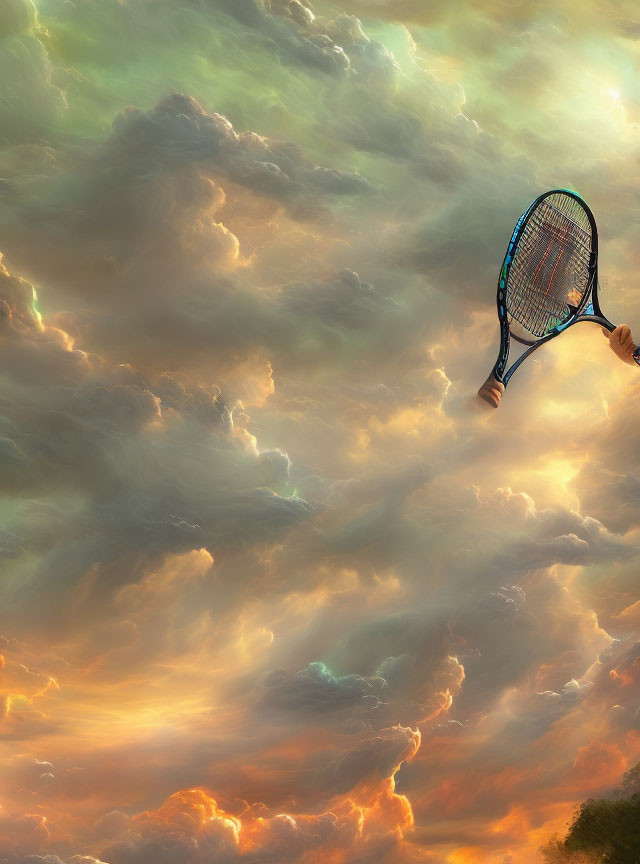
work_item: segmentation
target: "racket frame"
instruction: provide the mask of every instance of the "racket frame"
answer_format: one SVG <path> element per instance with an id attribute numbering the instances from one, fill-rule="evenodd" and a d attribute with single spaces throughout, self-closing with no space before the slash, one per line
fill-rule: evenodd
<path id="1" fill-rule="evenodd" d="M 500 327 L 501 342 L 499 355 L 493 370 L 494 378 L 506 388 L 512 375 L 524 360 L 539 347 L 578 322 L 584 321 L 598 324 L 612 333 L 616 328 L 602 313 L 598 299 L 598 235 L 594 216 L 586 203 L 578 194 L 566 189 L 554 189 L 544 193 L 534 200 L 517 222 L 507 249 L 499 275 L 497 295 L 497 304 Z M 529 220 L 540 203 L 553 194 L 562 194 L 572 198 L 584 209 L 591 227 L 591 250 L 587 286 L 577 307 L 571 307 L 568 316 L 544 336 L 529 340 L 511 332 L 506 301 L 508 279 L 511 267 L 519 241 Z M 507 366 L 511 338 L 528 348 L 517 358 L 507 371 Z M 633 356 L 639 364 L 640 359 Z"/>

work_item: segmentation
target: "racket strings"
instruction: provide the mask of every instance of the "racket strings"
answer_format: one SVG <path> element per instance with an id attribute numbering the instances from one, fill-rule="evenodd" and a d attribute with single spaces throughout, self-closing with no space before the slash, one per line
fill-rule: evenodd
<path id="1" fill-rule="evenodd" d="M 591 252 L 591 228 L 586 213 L 576 201 L 568 196 L 554 195 L 540 203 L 529 219 L 518 244 L 510 270 L 507 288 L 507 308 L 509 315 L 535 336 L 542 337 L 568 316 L 570 306 L 578 306 L 589 284 L 589 268 Z"/>

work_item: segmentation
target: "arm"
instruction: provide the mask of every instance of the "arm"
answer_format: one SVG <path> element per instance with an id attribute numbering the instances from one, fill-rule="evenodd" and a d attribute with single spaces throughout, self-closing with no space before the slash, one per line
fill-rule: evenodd
<path id="1" fill-rule="evenodd" d="M 606 335 L 609 340 L 610 347 L 619 358 L 624 362 L 634 366 L 640 363 L 640 358 L 637 360 L 633 353 L 638 350 L 638 346 L 634 343 L 629 325 L 620 325 L 611 333 L 602 327 L 602 332 Z"/>

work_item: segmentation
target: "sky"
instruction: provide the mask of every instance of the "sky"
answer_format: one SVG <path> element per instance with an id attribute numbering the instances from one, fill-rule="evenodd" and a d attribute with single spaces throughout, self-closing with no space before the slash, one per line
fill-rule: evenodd
<path id="1" fill-rule="evenodd" d="M 601 304 L 606 316 L 639 332 L 640 30 L 635 1 L 339 0 L 0 0 L 0 862 L 23 864 L 535 864 L 540 846 L 564 832 L 581 800 L 607 794 L 640 758 L 640 431 L 640 376 L 611 353 L 598 328 L 580 324 L 539 350 L 514 376 L 497 412 L 484 409 L 474 395 L 498 356 L 495 284 L 512 226 L 533 198 L 550 187 L 575 188 L 592 207 L 599 225 Z"/>

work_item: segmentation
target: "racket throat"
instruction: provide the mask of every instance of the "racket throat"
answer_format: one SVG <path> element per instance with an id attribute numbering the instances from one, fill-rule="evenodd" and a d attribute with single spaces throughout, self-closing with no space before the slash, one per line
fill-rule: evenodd
<path id="1" fill-rule="evenodd" d="M 526 342 L 514 339 L 513 334 L 509 334 L 506 339 L 501 339 L 501 347 L 500 354 L 493 371 L 494 378 L 506 388 L 512 375 L 524 360 L 540 346 L 545 340 L 533 343 Z M 507 369 L 507 363 L 511 363 L 510 367 Z"/>

